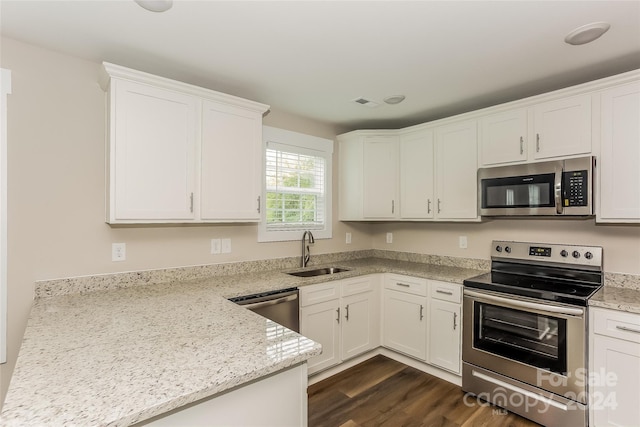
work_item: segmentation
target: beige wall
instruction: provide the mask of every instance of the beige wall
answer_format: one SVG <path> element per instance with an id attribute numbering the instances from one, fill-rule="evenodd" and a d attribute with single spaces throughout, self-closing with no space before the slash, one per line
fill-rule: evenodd
<path id="1" fill-rule="evenodd" d="M 375 225 L 372 232 L 373 248 L 460 257 L 489 259 L 492 240 L 506 240 L 603 246 L 605 271 L 635 274 L 640 274 L 640 225 L 596 225 L 594 219 L 543 219 L 498 219 L 488 220 L 481 223 L 464 224 L 452 223 L 395 223 Z M 458 245 L 459 236 L 468 236 L 468 249 L 460 249 Z M 393 244 L 386 244 L 386 232 L 393 232 Z"/>
<path id="2" fill-rule="evenodd" d="M 8 120 L 8 257 L 8 362 L 0 368 L 0 398 L 4 399 L 33 298 L 33 284 L 36 280 L 113 272 L 293 256 L 299 253 L 299 242 L 256 243 L 256 225 L 179 226 L 155 227 L 110 227 L 104 223 L 105 167 L 104 142 L 104 94 L 97 84 L 99 64 L 67 56 L 12 40 L 2 39 L 0 65 L 12 70 L 13 92 L 9 97 Z M 489 242 L 494 238 L 551 242 L 595 244 L 604 246 L 606 270 L 640 274 L 640 226 L 596 226 L 593 220 L 495 220 L 477 224 L 433 223 L 409 223 L 375 224 L 337 222 L 337 162 L 334 168 L 334 239 L 316 241 L 313 252 L 320 253 L 375 248 L 477 258 L 489 258 Z M 265 119 L 265 124 L 331 139 L 343 130 L 273 110 Z M 232 253 L 227 255 L 210 255 L 210 238 L 227 237 L 232 239 Z M 119 263 L 111 262 L 111 246 L 113 242 L 127 242 L 127 261 Z M 457 249 L 458 235 L 468 235 L 469 249 Z M 394 244 L 385 244 L 385 232 L 394 232 Z M 343 240 L 347 231 L 353 233 L 353 243 L 347 246 Z"/>

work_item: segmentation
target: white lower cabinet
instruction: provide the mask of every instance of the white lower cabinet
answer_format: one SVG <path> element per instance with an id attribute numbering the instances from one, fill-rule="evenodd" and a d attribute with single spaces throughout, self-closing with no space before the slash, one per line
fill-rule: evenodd
<path id="1" fill-rule="evenodd" d="M 598 427 L 617 426 L 640 426 L 640 405 L 638 399 L 640 395 L 640 315 L 599 308 L 590 308 L 590 323 L 591 327 L 590 340 L 590 425 Z"/>
<path id="2" fill-rule="evenodd" d="M 308 370 L 310 374 L 326 369 L 379 346 L 379 275 L 370 275 L 300 288 L 300 326 L 301 334 L 322 344 L 323 352 L 308 361 Z"/>
<path id="3" fill-rule="evenodd" d="M 277 426 L 304 427 L 308 425 L 307 406 L 307 370 L 304 363 L 249 383 L 216 396 L 179 408 L 157 417 L 147 420 L 135 425 L 140 426 L 167 427 L 204 426 L 242 427 L 246 426 L 261 427 Z M 251 409 L 247 410 L 247 404 L 251 404 Z"/>
<path id="4" fill-rule="evenodd" d="M 383 300 L 383 325 L 382 342 L 385 347 L 422 360 L 426 360 L 427 316 L 427 280 L 394 274 L 387 274 L 385 278 Z"/>
<path id="5" fill-rule="evenodd" d="M 312 374 L 337 366 L 343 362 L 382 346 L 389 350 L 422 362 L 427 372 L 441 374 L 448 379 L 461 374 L 461 319 L 462 285 L 392 273 L 371 275 L 319 284 L 300 288 L 300 333 L 323 345 L 323 352 L 308 361 L 308 372 Z"/>
<path id="6" fill-rule="evenodd" d="M 430 295 L 428 344 L 429 342 L 429 363 L 457 374 L 461 373 L 461 302 L 462 290 L 460 285 L 451 283 L 429 280 Z"/>

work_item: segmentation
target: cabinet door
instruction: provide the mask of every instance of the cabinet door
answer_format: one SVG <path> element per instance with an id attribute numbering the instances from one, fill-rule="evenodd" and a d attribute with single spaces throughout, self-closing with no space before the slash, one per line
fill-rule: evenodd
<path id="1" fill-rule="evenodd" d="M 427 130 L 420 132 L 404 135 L 400 139 L 400 217 L 404 219 L 429 219 L 434 217 L 434 164 L 433 131 Z"/>
<path id="2" fill-rule="evenodd" d="M 335 365 L 339 364 L 341 360 L 340 349 L 340 307 L 339 300 L 336 299 L 300 308 L 300 324 L 301 334 L 321 344 L 322 346 L 322 353 L 308 360 L 308 372 L 311 374 Z"/>
<path id="3" fill-rule="evenodd" d="M 377 337 L 380 323 L 376 321 L 376 307 L 377 303 L 374 292 L 366 292 L 342 298 L 342 361 L 363 353 L 372 349 L 378 346 Z"/>
<path id="4" fill-rule="evenodd" d="M 627 85 L 604 91 L 601 96 L 602 119 L 601 156 L 598 164 L 600 171 L 600 189 L 599 193 L 600 206 L 597 218 L 598 222 L 640 222 L 640 82 Z"/>
<path id="5" fill-rule="evenodd" d="M 440 127 L 435 129 L 436 147 L 436 176 L 437 188 L 436 215 L 438 219 L 478 219 L 477 198 L 477 124 L 475 120 L 471 120 Z"/>
<path id="6" fill-rule="evenodd" d="M 436 300 L 431 300 L 429 330 L 429 363 L 459 374 L 461 362 L 461 309 L 460 304 Z"/>
<path id="7" fill-rule="evenodd" d="M 534 107 L 534 158 L 539 159 L 562 156 L 591 153 L 592 148 L 591 123 L 591 95 L 581 95 L 540 104 Z"/>
<path id="8" fill-rule="evenodd" d="M 640 394 L 640 343 L 599 335 L 595 335 L 592 345 L 593 350 L 594 368 L 592 372 L 595 383 L 590 392 L 591 405 L 593 412 L 593 419 L 591 424 L 597 427 L 616 426 L 640 426 L 640 406 L 637 401 Z"/>
<path id="9" fill-rule="evenodd" d="M 396 137 L 368 137 L 364 139 L 363 154 L 363 214 L 365 218 L 378 219 L 392 219 L 398 216 L 399 206 L 397 206 L 398 168 L 397 160 L 398 147 Z"/>
<path id="10" fill-rule="evenodd" d="M 422 297 L 386 289 L 384 290 L 383 311 L 383 345 L 391 349 L 422 360 L 426 359 L 426 327 L 427 322 L 426 315 L 426 297 Z"/>
<path id="11" fill-rule="evenodd" d="M 260 221 L 259 198 L 262 179 L 262 118 L 259 113 L 210 101 L 204 101 L 202 119 L 201 174 L 201 219 L 207 220 Z"/>
<path id="12" fill-rule="evenodd" d="M 482 118 L 479 123 L 480 127 L 480 139 L 481 161 L 484 166 L 526 161 L 527 157 L 526 137 L 527 133 L 527 110 L 523 108 L 515 110 L 509 111 Z"/>
<path id="13" fill-rule="evenodd" d="M 109 222 L 133 220 L 194 220 L 193 204 L 195 175 L 196 120 L 199 103 L 195 97 L 167 90 L 127 81 L 111 79 L 111 109 L 110 178 Z"/>

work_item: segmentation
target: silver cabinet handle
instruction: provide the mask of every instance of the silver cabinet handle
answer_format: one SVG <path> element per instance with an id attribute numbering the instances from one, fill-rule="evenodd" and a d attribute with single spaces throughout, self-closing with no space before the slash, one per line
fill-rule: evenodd
<path id="1" fill-rule="evenodd" d="M 442 289 L 437 289 L 436 292 L 437 293 L 448 295 L 453 295 L 453 292 L 449 291 L 441 290 Z"/>
<path id="2" fill-rule="evenodd" d="M 431 211 L 431 201 L 432 200 L 428 199 L 428 212 L 426 213 L 430 213 Z"/>
<path id="3" fill-rule="evenodd" d="M 396 282 L 396 285 L 399 286 L 403 287 L 407 287 L 407 288 L 411 286 L 409 284 L 399 283 L 401 282 Z"/>
<path id="4" fill-rule="evenodd" d="M 192 191 L 190 194 L 190 212 L 193 213 L 194 211 L 194 194 Z"/>
<path id="5" fill-rule="evenodd" d="M 338 307 L 336 311 L 337 312 L 337 316 L 336 320 L 339 324 L 340 322 L 340 308 Z"/>
<path id="6" fill-rule="evenodd" d="M 523 152 L 523 138 L 521 135 L 520 140 L 520 153 L 522 156 Z"/>
<path id="7" fill-rule="evenodd" d="M 540 150 L 540 137 L 538 132 L 536 135 L 536 152 L 539 152 Z"/>
<path id="8" fill-rule="evenodd" d="M 260 213 L 261 211 L 261 196 L 258 196 L 257 201 L 257 212 Z"/>
<path id="9" fill-rule="evenodd" d="M 437 212 L 440 213 L 441 211 L 441 201 L 438 197 L 437 202 Z"/>
<path id="10" fill-rule="evenodd" d="M 349 305 L 346 305 L 345 310 L 346 310 L 346 314 L 345 318 L 348 322 L 349 318 Z"/>
<path id="11" fill-rule="evenodd" d="M 632 328 L 631 328 L 624 326 L 616 326 L 616 329 L 628 332 L 631 332 L 640 334 L 640 330 Z"/>
<path id="12" fill-rule="evenodd" d="M 424 316 L 423 313 L 423 309 L 424 309 L 423 305 L 420 305 L 420 321 L 422 320 Z"/>
<path id="13" fill-rule="evenodd" d="M 457 317 L 457 313 L 454 313 L 453 320 L 453 329 L 456 330 L 457 326 L 457 321 L 456 323 Z"/>
<path id="14" fill-rule="evenodd" d="M 395 202 L 396 201 L 392 200 L 392 208 L 391 213 L 394 214 L 395 212 Z"/>

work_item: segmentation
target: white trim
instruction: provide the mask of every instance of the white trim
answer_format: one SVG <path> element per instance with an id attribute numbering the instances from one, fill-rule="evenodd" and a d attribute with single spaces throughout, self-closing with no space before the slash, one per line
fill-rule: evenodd
<path id="1" fill-rule="evenodd" d="M 281 147 L 286 146 L 294 147 L 297 152 L 326 158 L 325 171 L 325 186 L 326 190 L 325 207 L 325 225 L 324 229 L 311 228 L 315 239 L 327 239 L 332 238 L 332 158 L 334 141 L 318 137 L 282 129 L 267 126 L 263 126 L 263 165 L 265 161 L 266 147 L 270 144 Z M 258 225 L 258 242 L 291 241 L 300 239 L 302 235 L 302 230 L 282 231 L 271 230 L 267 232 L 266 219 L 266 187 L 265 178 L 263 175 L 261 203 L 261 221 Z"/>
<path id="2" fill-rule="evenodd" d="M 7 95 L 12 93 L 11 71 L 6 69 L 0 69 L 0 363 L 6 363 L 7 319 L 7 208 L 7 100 Z"/>

